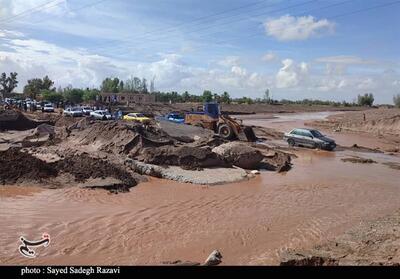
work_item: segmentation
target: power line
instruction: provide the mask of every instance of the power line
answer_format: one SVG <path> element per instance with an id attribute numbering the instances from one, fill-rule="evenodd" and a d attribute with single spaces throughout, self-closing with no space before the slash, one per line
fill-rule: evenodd
<path id="1" fill-rule="evenodd" d="M 1 22 L 9 21 L 7 22 L 14 21 L 16 18 L 21 17 L 22 17 L 37 11 L 39 9 L 43 7 L 46 9 L 56 6 L 64 2 L 64 0 L 63 0 L 55 5 L 46 7 L 48 5 L 52 3 L 60 1 L 61 0 L 53 0 L 37 6 L 30 9 L 24 11 L 18 14 L 8 18 L 2 19 L 0 19 L 0 23 Z"/>
<path id="2" fill-rule="evenodd" d="M 371 10 L 382 8 L 398 4 L 400 4 L 400 0 L 399 1 L 395 1 L 374 6 L 360 9 L 353 11 L 343 13 L 329 17 L 325 18 L 329 20 L 330 20 L 346 16 L 364 12 Z M 253 37 L 260 35 L 260 34 L 261 33 L 257 32 L 255 33 L 251 33 L 247 36 L 242 36 L 224 40 L 218 41 L 213 44 L 221 44 L 233 41 L 240 39 L 241 40 Z M 333 4 L 325 6 L 320 8 L 314 9 L 311 11 L 315 10 L 323 9 L 331 7 L 334 5 L 337 5 L 341 3 L 336 3 L 338 4 Z M 285 28 L 274 29 L 275 33 L 277 31 L 284 30 Z M 300 26 L 304 26 L 307 24 L 305 23 L 298 25 Z M 195 50 L 200 48 L 201 47 L 193 48 L 191 50 Z M 343 4 L 350 1 L 343 1 L 342 4 Z M 147 48 L 141 48 L 143 49 L 139 49 L 139 50 L 143 50 Z M 304 13 L 309 13 L 310 11 L 308 11 Z M 296 15 L 299 16 L 301 15 Z"/>
<path id="3" fill-rule="evenodd" d="M 129 39 L 127 38 L 142 39 L 147 37 L 147 35 L 148 35 L 156 33 L 163 33 L 177 30 L 178 27 L 190 24 L 207 19 L 234 11 L 251 7 L 251 6 L 255 6 L 265 2 L 269 0 L 264 0 L 262 1 L 254 2 L 252 3 L 231 9 L 226 10 L 216 13 L 201 17 L 195 19 L 189 22 L 184 22 L 170 27 L 166 29 L 165 28 L 161 28 L 146 32 L 138 37 L 132 36 L 128 36 L 118 39 L 110 41 L 100 45 L 107 45 L 112 44 L 116 42 L 120 42 L 121 39 Z M 275 3 L 274 5 L 270 5 L 272 6 L 276 5 Z"/>
<path id="4" fill-rule="evenodd" d="M 104 2 L 108 1 L 110 0 L 98 0 L 100 1 L 93 2 L 89 4 L 73 9 L 69 10 L 69 12 L 76 12 L 84 9 L 89 8 L 93 6 L 97 5 Z M 33 22 L 35 24 L 47 21 L 48 19 L 49 21 L 48 17 L 47 19 L 45 19 Z"/>
<path id="5" fill-rule="evenodd" d="M 286 10 L 293 8 L 295 8 L 309 4 L 318 0 L 308 0 L 310 1 L 302 2 L 302 3 L 289 6 L 271 11 L 260 13 L 254 16 L 266 15 L 264 14 L 269 14 Z M 226 25 L 235 22 L 244 21 L 242 20 L 246 20 L 249 18 L 242 18 L 238 20 L 233 20 L 219 24 L 213 26 L 213 25 L 198 29 L 192 30 L 188 32 L 184 33 L 186 34 L 190 34 L 196 32 L 205 30 L 213 28 L 217 26 Z M 153 40 L 158 40 L 163 38 L 164 37 L 159 37 Z M 169 32 L 165 32 L 161 35 L 164 35 Z M 93 49 L 92 50 L 100 49 L 97 47 Z M 121 46 L 116 47 L 119 49 Z M 108 49 L 106 48 L 99 48 L 102 49 Z M 276 4 L 274 5 L 270 5 L 272 6 L 276 6 Z M 219 18 L 222 19 L 226 19 L 224 18 Z M 128 43 L 123 43 L 126 44 Z M 110 48 L 113 49 L 115 48 Z"/>
<path id="6" fill-rule="evenodd" d="M 331 20 L 333 19 L 342 17 L 355 14 L 360 13 L 371 10 L 382 8 L 398 4 L 400 4 L 400 1 L 393 1 L 393 2 L 382 4 L 371 7 L 361 9 L 333 16 L 329 17 L 328 17 L 325 19 Z M 258 35 L 260 34 L 258 33 L 254 33 L 252 34 L 249 35 L 251 36 L 233 38 L 235 39 L 233 40 L 251 37 Z M 231 41 L 232 40 L 225 40 L 215 43 L 218 44 L 223 43 Z M 281 28 L 279 29 L 275 29 L 274 31 L 278 30 L 282 30 L 285 28 Z"/>

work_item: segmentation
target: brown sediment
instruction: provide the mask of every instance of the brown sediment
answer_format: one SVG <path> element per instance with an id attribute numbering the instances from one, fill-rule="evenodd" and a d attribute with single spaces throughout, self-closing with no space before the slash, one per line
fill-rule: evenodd
<path id="1" fill-rule="evenodd" d="M 391 168 L 391 169 L 400 170 L 400 163 L 394 162 L 386 162 L 382 163 L 382 164 L 387 166 Z"/>
<path id="2" fill-rule="evenodd" d="M 43 183 L 44 185 L 51 184 L 51 179 L 56 178 L 61 172 L 72 174 L 77 182 L 83 182 L 90 178 L 102 178 L 113 177 L 122 181 L 121 186 L 112 188 L 119 188 L 124 191 L 137 184 L 136 180 L 128 172 L 117 167 L 103 160 L 92 158 L 85 154 L 78 156 L 70 156 L 52 163 L 48 163 L 18 149 L 13 148 L 6 151 L 0 152 L 0 181 L 4 184 L 13 184 L 27 182 L 34 182 Z"/>
<path id="3" fill-rule="evenodd" d="M 43 161 L 36 158 L 29 154 L 22 152 L 18 149 L 13 148 L 6 151 L 0 152 L 0 180 L 2 184 L 12 184 L 23 181 L 28 180 L 35 180 L 40 181 L 52 177 L 56 177 L 58 173 L 57 169 Z"/>
<path id="4" fill-rule="evenodd" d="M 397 247 L 400 239 L 400 210 L 393 214 L 373 221 L 366 222 L 323 244 L 314 247 L 308 250 L 287 251 L 281 255 L 281 265 L 311 265 L 315 266 L 324 265 L 370 265 L 379 266 L 383 265 L 388 266 L 400 266 L 400 251 Z"/>
<path id="5" fill-rule="evenodd" d="M 27 196 L 31 196 L 37 193 L 39 193 L 43 191 L 43 189 L 39 187 L 35 186 L 23 186 L 21 185 L 17 187 L 14 186 L 16 185 L 2 185 L 0 188 L 0 198 L 13 198 Z"/>
<path id="6" fill-rule="evenodd" d="M 185 146 L 177 147 L 165 146 L 167 147 L 149 148 L 145 148 L 137 159 L 146 163 L 160 165 L 165 165 L 180 166 L 184 169 L 194 169 L 212 167 L 230 167 L 231 165 L 221 156 L 213 152 L 210 148 L 204 147 L 195 147 Z"/>
<path id="7" fill-rule="evenodd" d="M 0 131 L 11 130 L 23 131 L 35 128 L 41 124 L 45 123 L 50 124 L 52 124 L 48 121 L 36 121 L 28 118 L 24 116 L 21 112 L 14 110 L 7 110 L 3 111 L 0 111 Z"/>
<path id="8" fill-rule="evenodd" d="M 377 163 L 377 162 L 371 159 L 369 159 L 358 157 L 351 157 L 349 158 L 342 158 L 341 160 L 344 162 L 358 163 L 367 164 Z"/>

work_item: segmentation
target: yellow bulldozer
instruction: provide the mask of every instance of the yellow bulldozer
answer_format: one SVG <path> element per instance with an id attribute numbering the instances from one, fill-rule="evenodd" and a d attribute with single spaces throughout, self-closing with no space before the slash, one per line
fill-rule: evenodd
<path id="1" fill-rule="evenodd" d="M 252 128 L 247 126 L 243 126 L 241 121 L 236 120 L 228 115 L 223 115 L 221 114 L 219 105 L 216 103 L 206 103 L 195 111 L 189 112 L 185 114 L 185 119 L 184 123 L 190 125 L 198 126 L 212 130 L 223 138 L 229 140 L 238 139 L 240 140 L 253 142 L 257 140 L 257 138 Z"/>

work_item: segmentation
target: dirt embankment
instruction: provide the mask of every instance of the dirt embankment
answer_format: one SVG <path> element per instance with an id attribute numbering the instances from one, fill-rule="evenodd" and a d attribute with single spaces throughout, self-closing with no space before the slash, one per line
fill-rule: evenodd
<path id="1" fill-rule="evenodd" d="M 311 123 L 314 126 L 318 126 L 322 128 L 331 129 L 339 132 L 344 131 L 360 132 L 371 133 L 380 136 L 393 136 L 400 137 L 400 109 L 394 108 L 390 109 L 382 108 L 378 109 L 372 109 L 361 111 L 356 111 L 335 115 L 329 116 L 327 121 L 315 121 Z"/>
<path id="2" fill-rule="evenodd" d="M 45 123 L 48 124 L 53 124 L 52 122 L 47 120 L 43 121 L 37 121 L 29 118 L 25 116 L 21 113 L 17 111 L 11 110 L 0 111 L 0 131 L 13 130 L 21 131 L 35 128 L 40 125 Z"/>
<path id="3" fill-rule="evenodd" d="M 347 232 L 333 240 L 309 250 L 301 251 L 287 251 L 281 255 L 281 265 L 353 265 L 391 265 L 400 266 L 400 249 L 398 248 L 400 244 L 400 210 L 394 214 L 371 222 L 366 222 L 354 229 Z"/>
<path id="4" fill-rule="evenodd" d="M 0 180 L 2 184 L 12 184 L 28 182 L 38 182 L 50 186 L 54 186 L 53 179 L 63 173 L 67 173 L 73 176 L 76 182 L 84 182 L 91 178 L 100 178 L 104 179 L 110 177 L 118 179 L 121 183 L 114 185 L 116 190 L 124 191 L 136 185 L 137 181 L 128 172 L 109 163 L 107 161 L 93 158 L 85 154 L 78 156 L 69 156 L 64 159 L 49 163 L 39 159 L 32 155 L 15 148 L 12 148 L 6 151 L 0 152 Z M 66 188 L 68 185 L 64 185 Z"/>
<path id="5" fill-rule="evenodd" d="M 307 105 L 281 105 L 259 104 L 221 104 L 221 112 L 233 115 L 263 113 L 283 113 L 306 112 L 329 111 L 353 111 L 363 109 L 358 107 L 339 107 L 316 105 L 309 106 Z M 166 103 L 153 103 L 151 104 L 137 104 L 129 106 L 118 106 L 124 113 L 133 112 L 140 112 L 148 116 L 155 116 L 164 115 L 172 111 L 185 112 L 189 112 L 193 110 L 197 110 L 197 108 L 202 106 L 202 103 L 176 103 L 172 104 Z"/>

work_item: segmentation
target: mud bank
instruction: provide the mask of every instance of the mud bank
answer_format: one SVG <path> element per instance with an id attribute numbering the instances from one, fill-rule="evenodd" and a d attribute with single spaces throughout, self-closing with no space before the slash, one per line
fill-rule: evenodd
<path id="1" fill-rule="evenodd" d="M 91 178 L 94 179 L 99 178 L 104 179 L 111 177 L 118 179 L 121 183 L 103 184 L 99 183 L 97 188 L 104 188 L 110 190 L 126 191 L 131 187 L 137 185 L 137 181 L 127 172 L 105 161 L 93 158 L 83 154 L 79 156 L 70 156 L 52 163 L 48 163 L 18 149 L 13 148 L 6 151 L 0 152 L 0 180 L 3 185 L 20 184 L 37 184 L 52 188 L 67 187 L 71 181 L 66 180 L 55 183 L 55 179 L 65 173 L 72 175 L 75 182 L 84 182 Z M 96 188 L 96 185 L 92 185 L 92 188 Z"/>
<path id="2" fill-rule="evenodd" d="M 393 214 L 375 221 L 365 222 L 361 225 L 326 243 L 307 250 L 286 251 L 282 256 L 281 265 L 311 265 L 315 266 L 322 265 L 373 265 L 400 266 L 400 251 L 398 248 L 400 244 L 400 210 Z"/>

